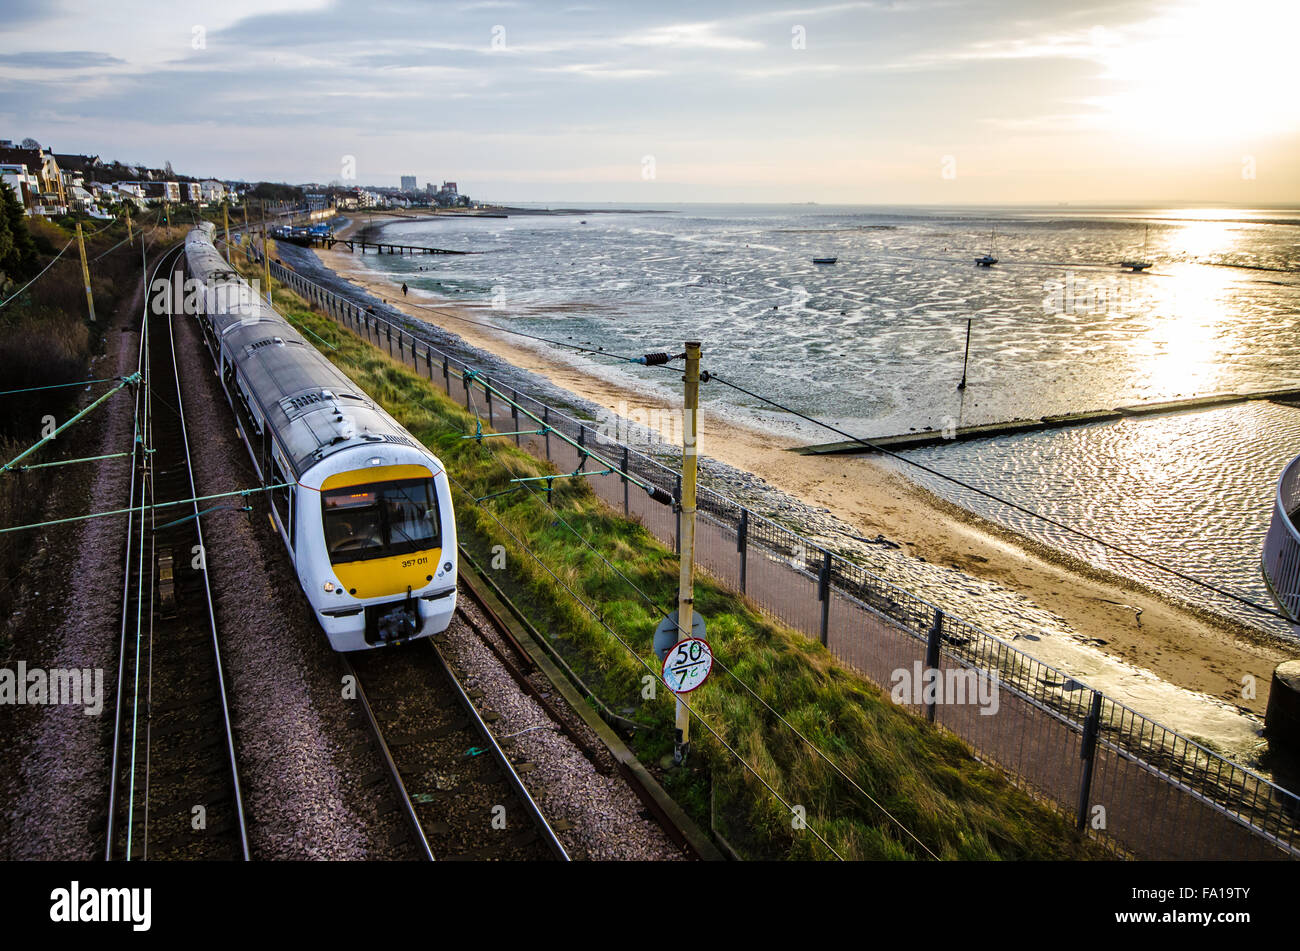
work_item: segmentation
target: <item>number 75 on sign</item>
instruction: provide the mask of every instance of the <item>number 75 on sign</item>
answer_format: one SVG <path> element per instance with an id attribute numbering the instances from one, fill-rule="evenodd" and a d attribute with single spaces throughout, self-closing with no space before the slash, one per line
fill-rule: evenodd
<path id="1" fill-rule="evenodd" d="M 662 677 L 665 683 L 671 691 L 677 694 L 689 693 L 703 684 L 711 671 L 713 657 L 707 641 L 697 638 L 689 638 L 676 643 L 669 651 L 664 661 Z"/>

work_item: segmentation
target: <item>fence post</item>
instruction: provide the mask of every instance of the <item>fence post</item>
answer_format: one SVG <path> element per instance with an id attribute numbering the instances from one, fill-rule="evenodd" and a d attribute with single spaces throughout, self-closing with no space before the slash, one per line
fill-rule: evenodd
<path id="1" fill-rule="evenodd" d="M 442 375 L 443 375 L 448 397 L 451 398 L 451 391 L 449 369 L 449 362 L 448 358 L 444 353 L 442 364 Z"/>
<path id="2" fill-rule="evenodd" d="M 549 403 L 543 406 L 543 420 L 545 432 L 544 440 L 545 444 L 545 453 L 547 461 L 551 461 L 550 435 L 549 418 Z"/>
<path id="3" fill-rule="evenodd" d="M 628 446 L 623 445 L 621 478 L 623 487 L 625 516 L 630 515 L 630 485 L 627 475 L 630 463 L 630 451 Z"/>
<path id="4" fill-rule="evenodd" d="M 515 432 L 516 447 L 521 446 L 521 438 L 519 434 L 519 415 L 518 402 L 519 398 L 517 389 L 512 389 L 512 403 L 511 408 L 512 428 Z"/>
<path id="5" fill-rule="evenodd" d="M 820 634 L 820 639 L 823 646 L 828 648 L 831 565 L 831 553 L 824 550 L 818 583 L 818 597 L 821 603 Z"/>
<path id="6" fill-rule="evenodd" d="M 1084 724 L 1080 755 L 1084 763 L 1080 787 L 1077 817 L 1077 827 L 1080 832 L 1086 828 L 1095 754 L 1100 725 L 1101 710 L 1103 695 L 1094 689 L 1088 716 Z"/>
<path id="7" fill-rule="evenodd" d="M 428 377 L 431 382 L 433 379 L 432 350 L 430 346 L 426 344 L 426 368 Z"/>
<path id="8" fill-rule="evenodd" d="M 747 585 L 747 540 L 749 521 L 749 514 L 748 509 L 742 508 L 737 534 L 737 548 L 740 557 L 739 582 L 740 593 L 745 594 Z"/>
<path id="9" fill-rule="evenodd" d="M 493 407 L 491 383 L 490 377 L 484 377 L 483 384 L 487 408 L 489 427 L 495 429 L 495 423 L 493 413 Z"/>
<path id="10" fill-rule="evenodd" d="M 928 633 L 925 666 L 925 672 L 935 671 L 935 676 L 938 676 L 944 614 L 942 610 L 936 609 L 934 618 Z M 936 712 L 936 703 L 932 700 L 926 703 L 926 717 L 929 722 L 935 722 Z"/>

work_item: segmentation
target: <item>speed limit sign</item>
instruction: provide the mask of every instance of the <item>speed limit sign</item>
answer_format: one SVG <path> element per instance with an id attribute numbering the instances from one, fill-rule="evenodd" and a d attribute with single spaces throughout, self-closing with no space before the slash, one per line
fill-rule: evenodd
<path id="1" fill-rule="evenodd" d="M 677 642 L 669 651 L 663 663 L 663 680 L 672 692 L 679 694 L 689 693 L 703 684 L 709 675 L 713 660 L 712 654 L 707 642 L 699 638 L 689 638 Z"/>

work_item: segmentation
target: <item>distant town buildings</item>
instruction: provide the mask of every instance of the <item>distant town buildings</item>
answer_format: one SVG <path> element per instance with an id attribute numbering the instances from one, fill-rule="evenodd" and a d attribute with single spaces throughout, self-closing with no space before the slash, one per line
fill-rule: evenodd
<path id="1" fill-rule="evenodd" d="M 226 202 L 240 204 L 256 186 L 258 195 L 278 197 L 304 193 L 308 211 L 319 213 L 332 209 L 351 210 L 427 207 L 475 207 L 468 196 L 460 195 L 456 181 L 428 182 L 422 192 L 414 175 L 400 175 L 401 188 L 386 187 L 372 188 L 315 183 L 297 187 L 228 181 L 212 178 L 202 179 L 174 173 L 169 162 L 163 169 L 103 160 L 100 156 L 53 152 L 28 139 L 23 141 L 29 148 L 17 147 L 12 140 L 0 140 L 0 182 L 14 192 L 27 214 L 56 217 L 75 211 L 103 218 L 117 213 L 116 207 L 126 203 L 141 210 L 164 203 L 204 206 Z"/>
<path id="2" fill-rule="evenodd" d="M 53 152 L 43 147 L 27 148 L 16 147 L 12 140 L 0 140 L 0 181 L 10 188 L 29 215 L 60 216 L 75 210 L 102 218 L 110 214 L 109 206 L 128 202 L 142 209 L 152 202 L 188 203 L 201 206 L 229 200 L 236 201 L 252 186 L 213 179 L 199 180 L 173 173 L 169 165 L 163 169 L 103 161 L 100 156 Z"/>

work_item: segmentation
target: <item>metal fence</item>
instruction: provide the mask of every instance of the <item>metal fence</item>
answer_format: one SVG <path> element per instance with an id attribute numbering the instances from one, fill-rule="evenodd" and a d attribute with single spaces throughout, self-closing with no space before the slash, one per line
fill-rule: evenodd
<path id="1" fill-rule="evenodd" d="M 979 757 L 998 765 L 1021 784 L 1051 801 L 1117 853 L 1147 859 L 1268 859 L 1300 857 L 1300 797 L 1028 655 L 997 638 L 713 490 L 699 488 L 696 565 L 793 628 L 823 643 L 837 658 L 888 692 L 930 670 L 942 683 L 968 687 L 965 702 L 934 702 L 921 691 L 902 691 L 895 700 L 967 741 Z M 485 426 L 504 432 L 543 428 L 543 434 L 515 434 L 514 442 L 564 472 L 581 468 L 589 451 L 614 464 L 621 471 L 586 479 L 597 495 L 676 550 L 680 516 L 621 475 L 626 472 L 679 496 L 675 470 L 595 427 L 515 389 L 494 384 L 491 377 L 411 334 L 408 328 L 384 318 L 277 264 L 272 274 L 346 327 L 442 388 L 456 402 L 479 415 Z M 971 694 L 997 702 L 972 702 Z M 563 433 L 580 448 L 553 435 Z"/>

